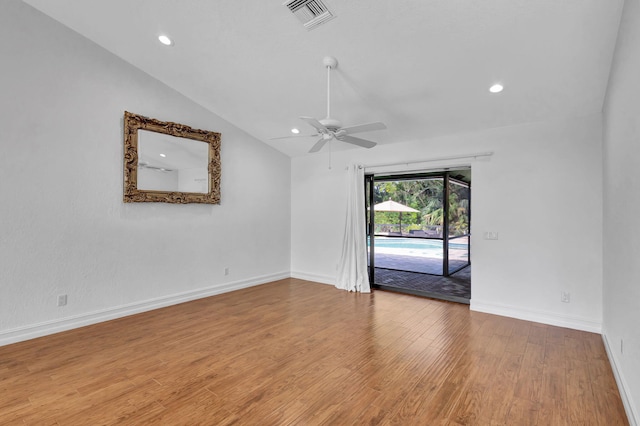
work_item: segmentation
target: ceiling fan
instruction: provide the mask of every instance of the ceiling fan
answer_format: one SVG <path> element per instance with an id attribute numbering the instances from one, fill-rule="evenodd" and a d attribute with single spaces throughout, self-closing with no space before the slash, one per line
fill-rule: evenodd
<path id="1" fill-rule="evenodd" d="M 387 128 L 385 124 L 381 122 L 376 122 L 345 127 L 342 127 L 342 123 L 338 119 L 331 118 L 330 111 L 330 80 L 331 70 L 336 68 L 338 64 L 336 57 L 327 56 L 323 59 L 323 63 L 327 70 L 327 114 L 326 118 L 319 120 L 311 117 L 301 116 L 300 119 L 304 121 L 316 129 L 317 133 L 309 135 L 300 135 L 271 138 L 270 140 L 281 139 L 305 137 L 322 136 L 309 151 L 311 153 L 318 152 L 325 144 L 333 139 L 366 148 L 371 148 L 376 146 L 376 142 L 352 136 L 351 135 L 355 133 L 383 130 Z"/>

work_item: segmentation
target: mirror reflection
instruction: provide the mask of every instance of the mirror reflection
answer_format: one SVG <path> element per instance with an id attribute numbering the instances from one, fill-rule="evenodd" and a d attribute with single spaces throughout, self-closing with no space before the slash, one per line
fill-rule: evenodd
<path id="1" fill-rule="evenodd" d="M 137 188 L 141 190 L 166 191 L 170 192 L 209 193 L 208 164 L 208 156 L 209 148 L 207 143 L 185 138 L 143 130 L 138 131 L 138 165 Z"/>
<path id="2" fill-rule="evenodd" d="M 162 121 L 125 111 L 124 118 L 124 181 L 123 202 L 130 203 L 161 202 L 179 204 L 195 203 L 220 204 L 221 163 L 220 154 L 221 133 L 194 128 L 179 123 Z"/>

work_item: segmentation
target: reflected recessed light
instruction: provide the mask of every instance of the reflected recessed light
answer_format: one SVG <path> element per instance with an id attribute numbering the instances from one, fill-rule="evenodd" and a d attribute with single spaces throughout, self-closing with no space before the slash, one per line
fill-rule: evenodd
<path id="1" fill-rule="evenodd" d="M 167 46 L 172 46 L 173 44 L 173 43 L 172 39 L 165 35 L 160 35 L 159 37 L 158 35 L 158 40 L 163 44 Z"/>
<path id="2" fill-rule="evenodd" d="M 159 155 L 162 157 L 166 157 L 166 154 L 160 153 Z"/>
<path id="3" fill-rule="evenodd" d="M 291 132 L 295 134 L 299 134 L 300 133 L 299 129 L 295 128 L 293 128 L 292 127 Z"/>
<path id="4" fill-rule="evenodd" d="M 492 93 L 498 93 L 502 91 L 503 90 L 503 86 L 500 84 L 495 84 L 489 88 L 489 91 Z"/>

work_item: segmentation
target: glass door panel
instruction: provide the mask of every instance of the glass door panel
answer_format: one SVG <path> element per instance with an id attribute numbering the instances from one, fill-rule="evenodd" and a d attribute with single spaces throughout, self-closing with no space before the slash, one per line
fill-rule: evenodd
<path id="1" fill-rule="evenodd" d="M 469 253 L 470 245 L 469 237 L 470 233 L 470 188 L 468 183 L 449 178 L 448 183 L 449 188 L 448 193 L 449 197 L 448 204 L 449 210 L 448 214 L 449 218 L 448 271 L 449 275 L 469 265 L 470 261 Z"/>
<path id="2" fill-rule="evenodd" d="M 375 251 L 374 261 L 375 268 L 401 271 L 442 275 L 444 254 L 442 235 L 444 227 L 444 211 L 443 207 L 444 181 L 441 175 L 436 177 L 417 177 L 375 178 L 372 184 L 373 193 L 374 227 L 373 232 Z"/>

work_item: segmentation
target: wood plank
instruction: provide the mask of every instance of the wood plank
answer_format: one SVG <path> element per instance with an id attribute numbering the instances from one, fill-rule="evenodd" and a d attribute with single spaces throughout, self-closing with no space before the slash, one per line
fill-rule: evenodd
<path id="1" fill-rule="evenodd" d="M 66 425 L 71 424 L 305 424 L 445 425 L 500 424 L 627 424 L 623 408 L 600 335 L 469 311 L 468 306 L 381 291 L 370 294 L 352 294 L 325 285 L 294 279 L 288 279 L 98 324 L 0 348 L 0 424 Z"/>

